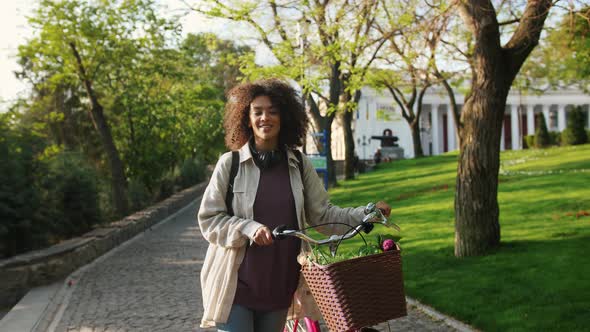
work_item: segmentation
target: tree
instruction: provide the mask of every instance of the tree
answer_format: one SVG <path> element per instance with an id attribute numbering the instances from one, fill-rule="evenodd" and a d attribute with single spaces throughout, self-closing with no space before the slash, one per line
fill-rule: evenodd
<path id="1" fill-rule="evenodd" d="M 568 115 L 567 123 L 567 127 L 561 134 L 561 145 L 574 145 L 585 144 L 588 139 L 587 134 L 585 129 L 585 125 L 586 121 L 584 113 L 581 107 L 577 105 L 577 107 L 570 111 Z"/>
<path id="2" fill-rule="evenodd" d="M 412 137 L 414 156 L 418 158 L 424 155 L 422 148 L 420 126 L 420 121 L 423 108 L 423 98 L 427 90 L 441 81 L 451 88 L 446 79 L 453 74 L 443 73 L 437 69 L 436 54 L 440 52 L 439 45 L 442 35 L 446 32 L 448 19 L 450 11 L 436 7 L 427 5 L 415 0 L 383 2 L 382 14 L 383 18 L 375 21 L 375 27 L 386 40 L 385 47 L 378 57 L 379 63 L 384 63 L 387 69 L 373 70 L 370 81 L 375 88 L 388 90 L 399 108 L 402 116 L 409 125 Z M 454 95 L 451 89 L 451 100 L 455 110 Z"/>
<path id="3" fill-rule="evenodd" d="M 251 51 L 246 47 L 239 47 L 231 42 L 220 40 L 211 35 L 189 35 L 181 42 L 177 24 L 156 16 L 153 2 L 149 0 L 102 3 L 68 0 L 57 4 L 50 1 L 41 2 L 37 15 L 31 19 L 38 32 L 38 36 L 20 47 L 21 71 L 18 75 L 32 84 L 33 91 L 23 118 L 46 129 L 46 136 L 56 148 L 83 152 L 111 183 L 113 201 L 118 204 L 114 216 L 124 215 L 125 193 L 128 179 L 139 183 L 153 196 L 157 196 L 163 181 L 187 160 L 197 158 L 203 162 L 210 162 L 222 149 L 222 116 L 224 89 L 237 80 L 239 64 L 236 58 Z"/>
<path id="4" fill-rule="evenodd" d="M 502 45 L 500 27 L 506 23 L 499 22 L 494 6 L 491 1 L 482 0 L 454 1 L 465 24 L 473 37 L 474 45 L 470 58 L 473 68 L 469 92 L 466 96 L 459 127 L 460 147 L 455 202 L 455 255 L 459 257 L 487 254 L 500 244 L 499 208 L 497 199 L 500 143 L 502 124 L 507 97 L 512 83 L 524 62 L 538 42 L 546 18 L 552 5 L 551 0 L 528 0 L 521 16 L 511 23 L 518 23 L 506 44 Z"/>
<path id="5" fill-rule="evenodd" d="M 19 46 L 19 53 L 23 66 L 35 75 L 28 75 L 34 84 L 43 86 L 40 90 L 46 89 L 53 90 L 59 86 L 73 86 L 84 91 L 89 117 L 98 135 L 109 165 L 114 205 L 119 216 L 125 215 L 127 211 L 126 187 L 127 183 L 124 164 L 112 133 L 111 125 L 105 112 L 104 99 L 108 95 L 110 80 L 126 70 L 125 66 L 133 62 L 144 49 L 158 43 L 164 43 L 160 32 L 166 29 L 167 22 L 157 19 L 153 12 L 153 4 L 151 0 L 93 3 L 81 0 L 66 0 L 58 2 L 42 0 L 29 21 L 37 35 L 25 45 Z M 136 37 L 140 28 L 144 36 Z"/>
<path id="6" fill-rule="evenodd" d="M 540 94 L 549 89 L 560 89 L 577 88 L 586 92 L 590 92 L 590 44 L 588 37 L 590 33 L 590 7 L 586 7 L 564 11 L 560 18 L 547 32 L 545 38 L 541 39 L 538 47 L 534 50 L 529 58 L 525 63 L 518 78 L 519 85 L 523 88 Z"/>
<path id="7" fill-rule="evenodd" d="M 39 172 L 41 166 L 35 158 L 35 154 L 43 148 L 43 143 L 33 131 L 25 128 L 15 126 L 16 115 L 12 112 L 0 113 L 0 257 L 11 256 L 45 243 L 46 239 L 39 236 L 38 229 L 40 218 L 38 210 L 41 205 L 41 198 L 35 182 L 35 173 Z"/>
<path id="8" fill-rule="evenodd" d="M 548 146 L 551 144 L 551 140 L 546 124 L 545 118 L 543 114 L 538 114 L 536 120 L 536 125 L 535 123 L 536 128 L 534 140 L 534 146 L 537 148 L 543 148 Z"/>
<path id="9" fill-rule="evenodd" d="M 253 51 L 250 47 L 236 44 L 235 42 L 218 38 L 215 34 L 209 33 L 201 34 L 188 34 L 181 44 L 180 49 L 186 56 L 188 66 L 194 66 L 196 75 L 194 78 L 198 84 L 208 84 L 222 88 L 220 99 L 224 98 L 223 92 L 227 91 L 239 82 L 243 75 L 240 71 L 240 58 L 253 55 Z"/>
<path id="10" fill-rule="evenodd" d="M 352 135 L 352 109 L 360 97 L 360 89 L 366 74 L 377 53 L 383 44 L 383 39 L 378 36 L 374 38 L 371 25 L 379 6 L 378 2 L 362 1 L 281 1 L 269 0 L 257 3 L 231 1 L 209 0 L 206 5 L 195 9 L 207 15 L 246 23 L 257 33 L 259 41 L 271 51 L 280 65 L 272 67 L 261 68 L 255 65 L 253 57 L 248 57 L 244 63 L 243 72 L 250 78 L 271 75 L 294 79 L 303 89 L 303 97 L 309 107 L 313 126 L 316 131 L 326 130 L 327 162 L 330 186 L 337 184 L 331 152 L 331 127 L 336 114 L 341 112 L 345 141 L 345 178 L 354 178 L 354 141 Z M 297 39 L 296 25 L 300 26 L 305 42 Z M 304 43 L 304 53 L 299 47 Z M 306 71 L 305 66 L 309 66 L 310 70 Z"/>

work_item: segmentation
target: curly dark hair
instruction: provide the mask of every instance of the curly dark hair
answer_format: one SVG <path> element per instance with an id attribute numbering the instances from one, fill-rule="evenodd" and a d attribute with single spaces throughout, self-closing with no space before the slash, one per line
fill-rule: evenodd
<path id="1" fill-rule="evenodd" d="M 248 127 L 250 104 L 257 96 L 268 96 L 272 102 L 280 111 L 281 126 L 279 136 L 279 146 L 291 148 L 292 149 L 301 146 L 306 136 L 309 121 L 300 97 L 296 90 L 287 83 L 279 79 L 273 78 L 239 84 L 230 90 L 227 94 L 227 102 L 225 108 L 224 124 L 225 132 L 225 144 L 231 150 L 237 150 L 243 146 L 250 138 L 253 134 L 252 129 Z"/>

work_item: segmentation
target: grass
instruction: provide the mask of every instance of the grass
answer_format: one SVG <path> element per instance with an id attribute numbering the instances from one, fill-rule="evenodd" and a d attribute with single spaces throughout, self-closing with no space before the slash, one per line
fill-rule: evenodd
<path id="1" fill-rule="evenodd" d="M 401 228 L 405 287 L 408 295 L 430 305 L 443 312 L 485 331 L 590 331 L 590 216 L 575 216 L 582 211 L 590 212 L 590 145 L 570 147 L 502 152 L 498 199 L 500 207 L 501 245 L 496 251 L 486 256 L 459 259 L 454 257 L 454 192 L 457 161 L 457 153 L 413 160 L 404 160 L 382 165 L 376 171 L 359 176 L 356 180 L 342 182 L 339 187 L 331 190 L 331 201 L 340 206 L 359 206 L 371 201 L 384 200 L 392 205 L 392 217 Z M 348 242 L 341 250 L 361 245 L 360 239 Z"/>

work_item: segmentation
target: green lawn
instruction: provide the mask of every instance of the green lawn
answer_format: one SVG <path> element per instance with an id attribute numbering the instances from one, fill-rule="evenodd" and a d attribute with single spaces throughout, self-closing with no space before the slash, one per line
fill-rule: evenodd
<path id="1" fill-rule="evenodd" d="M 590 210 L 590 145 L 540 150 L 507 151 L 502 153 L 499 192 L 501 235 L 501 247 L 488 256 L 458 259 L 454 257 L 454 191 L 457 161 L 457 153 L 415 160 L 404 160 L 382 165 L 376 171 L 359 176 L 357 180 L 341 182 L 341 186 L 330 191 L 332 201 L 339 206 L 363 205 L 370 201 L 384 200 L 392 205 L 392 218 L 401 226 L 405 287 L 408 295 L 441 311 L 485 331 L 590 331 L 590 216 L 575 217 L 577 213 Z M 357 246 L 361 240 L 348 241 L 347 247 Z"/>

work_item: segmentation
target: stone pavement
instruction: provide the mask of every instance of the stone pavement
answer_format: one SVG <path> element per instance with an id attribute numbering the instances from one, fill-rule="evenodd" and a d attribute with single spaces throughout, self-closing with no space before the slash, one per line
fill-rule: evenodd
<path id="1" fill-rule="evenodd" d="M 191 331 L 212 331 L 198 328 L 198 324 L 203 310 L 199 282 L 199 275 L 208 243 L 201 237 L 195 218 L 196 205 L 193 205 L 169 221 L 158 226 L 96 261 L 79 273 L 75 273 L 71 279 L 72 284 L 62 306 L 48 330 L 60 332 L 93 332 L 170 331 L 174 332 Z M 443 321 L 435 319 L 409 305 L 409 315 L 402 319 L 393 320 L 390 324 L 391 331 L 457 331 Z M 387 324 L 382 324 L 377 328 L 382 331 L 389 331 Z"/>

